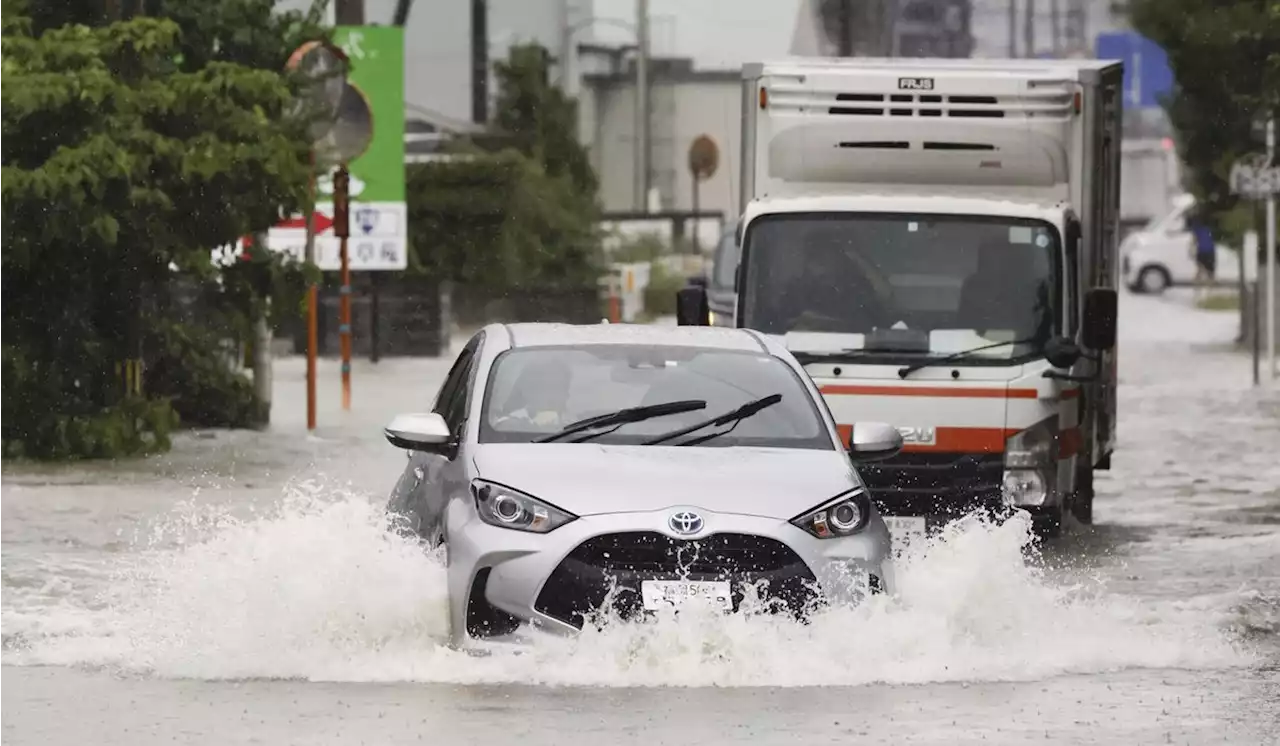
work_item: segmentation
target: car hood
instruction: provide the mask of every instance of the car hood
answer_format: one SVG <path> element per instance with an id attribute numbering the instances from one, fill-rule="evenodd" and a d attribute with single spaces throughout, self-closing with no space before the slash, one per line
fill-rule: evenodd
<path id="1" fill-rule="evenodd" d="M 580 516 L 605 513 L 650 511 L 679 506 L 699 507 L 711 511 L 789 519 L 861 483 L 846 453 L 839 451 L 736 447 L 620 446 L 585 444 L 484 444 L 475 451 L 474 462 L 478 476 L 527 493 Z"/>

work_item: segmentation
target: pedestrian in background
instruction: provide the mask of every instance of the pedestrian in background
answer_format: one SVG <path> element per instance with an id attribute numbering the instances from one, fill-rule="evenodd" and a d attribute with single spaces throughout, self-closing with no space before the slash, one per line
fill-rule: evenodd
<path id="1" fill-rule="evenodd" d="M 1196 297 L 1205 297 L 1214 280 L 1216 265 L 1216 246 L 1212 232 L 1207 225 L 1202 215 L 1194 214 L 1189 221 L 1189 228 L 1194 240 L 1191 249 L 1197 266 L 1196 275 Z"/>

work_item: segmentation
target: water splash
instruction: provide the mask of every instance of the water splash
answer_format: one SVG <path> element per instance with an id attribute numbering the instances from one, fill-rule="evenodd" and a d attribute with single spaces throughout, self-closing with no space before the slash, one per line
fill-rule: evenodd
<path id="1" fill-rule="evenodd" d="M 340 490 L 300 484 L 273 511 L 237 516 L 223 510 L 189 503 L 152 527 L 119 562 L 105 591 L 90 602 L 15 601 L 10 587 L 5 598 L 5 663 L 98 666 L 155 676 L 205 679 L 282 678 L 339 681 L 411 681 L 621 686 L 790 686 L 1028 679 L 1138 667 L 1209 668 L 1249 664 L 1254 657 L 1228 630 L 1221 612 L 1193 601 L 1157 603 L 1109 593 L 1100 583 L 1049 578 L 1035 560 L 1029 522 L 1015 519 L 998 525 L 976 517 L 952 525 L 932 540 L 907 552 L 898 566 L 899 593 L 852 608 L 825 609 L 804 626 L 782 616 L 686 611 L 632 624 L 610 620 L 571 639 L 536 634 L 529 645 L 488 645 L 480 656 L 449 649 L 445 568 L 441 558 L 391 530 L 381 505 Z"/>

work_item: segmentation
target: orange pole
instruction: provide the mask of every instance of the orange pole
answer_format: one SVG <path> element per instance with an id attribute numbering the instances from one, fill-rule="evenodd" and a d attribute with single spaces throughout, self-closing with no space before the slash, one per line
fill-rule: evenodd
<path id="1" fill-rule="evenodd" d="M 610 323 L 621 323 L 621 316 L 620 299 L 616 292 L 610 294 L 609 303 L 609 311 Z"/>
<path id="2" fill-rule="evenodd" d="M 351 317 L 350 296 L 351 292 L 348 250 L 348 238 L 344 235 L 340 240 L 341 270 L 341 282 L 340 311 L 341 315 L 340 328 L 341 338 L 342 370 L 342 405 L 344 410 L 349 410 L 351 402 Z"/>
<path id="3" fill-rule="evenodd" d="M 351 403 L 351 288 L 348 245 L 349 227 L 349 174 L 344 162 L 339 167 L 334 179 L 334 230 L 340 241 L 340 263 L 341 277 L 340 300 L 340 327 L 342 394 L 342 408 L 349 411 Z"/>
<path id="4" fill-rule="evenodd" d="M 309 284 L 307 295 L 307 353 L 306 376 L 307 426 L 309 431 L 314 431 L 317 425 L 316 406 L 317 361 L 318 339 L 318 290 L 315 282 Z M 307 234 L 307 262 L 315 262 L 314 241 L 314 223 L 316 176 L 315 171 L 315 155 L 313 150 L 310 155 L 311 168 L 309 184 L 309 195 L 306 218 Z"/>
<path id="5" fill-rule="evenodd" d="M 307 327 L 307 337 L 308 341 L 306 374 L 307 422 L 308 429 L 314 431 L 316 427 L 316 388 L 317 366 L 318 330 L 318 290 L 315 284 L 310 284 L 307 295 L 308 314 Z"/>

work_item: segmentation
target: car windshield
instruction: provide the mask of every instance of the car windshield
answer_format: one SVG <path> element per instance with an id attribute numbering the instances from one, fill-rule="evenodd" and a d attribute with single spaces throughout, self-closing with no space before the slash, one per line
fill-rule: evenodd
<path id="1" fill-rule="evenodd" d="M 743 326 L 785 336 L 792 350 L 849 349 L 881 352 L 894 356 L 939 356 L 1004 341 L 1030 340 L 978 351 L 965 360 L 1006 361 L 1033 353 L 1052 334 L 1058 299 L 1059 232 L 1048 223 L 1027 219 L 934 215 L 829 213 L 767 216 L 751 223 L 745 236 Z"/>
<path id="2" fill-rule="evenodd" d="M 730 411 L 746 403 L 776 393 L 782 395 L 782 401 L 739 423 L 731 433 L 704 442 L 705 447 L 750 446 L 831 450 L 835 447 L 816 404 L 797 374 L 783 361 L 763 353 L 681 346 L 585 345 L 515 349 L 501 354 L 491 370 L 483 402 L 479 437 L 481 442 L 531 442 L 581 420 L 627 408 L 679 401 L 706 401 L 706 408 L 626 424 L 590 439 L 590 444 L 636 444 Z"/>

